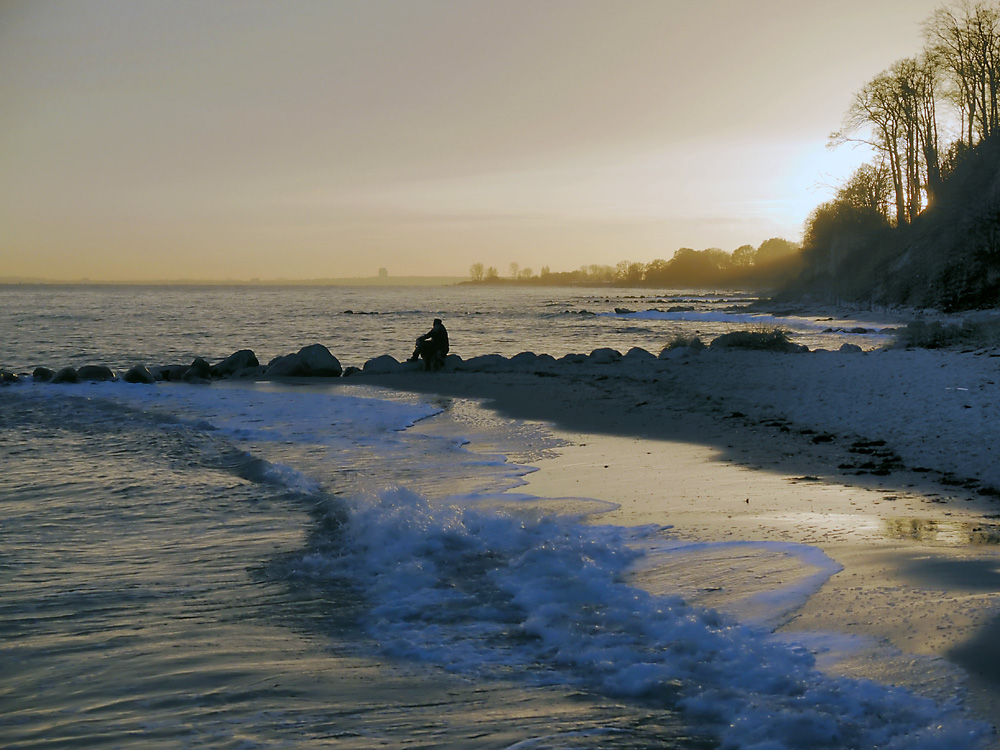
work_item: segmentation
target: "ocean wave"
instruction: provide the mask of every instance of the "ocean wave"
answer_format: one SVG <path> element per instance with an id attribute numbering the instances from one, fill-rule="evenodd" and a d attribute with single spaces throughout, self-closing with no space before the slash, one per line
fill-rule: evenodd
<path id="1" fill-rule="evenodd" d="M 370 635 L 391 655 L 434 663 L 454 672 L 509 677 L 518 674 L 537 683 L 563 682 L 616 697 L 682 710 L 694 719 L 714 725 L 724 747 L 813 748 L 871 747 L 912 748 L 976 747 L 990 728 L 966 718 L 955 705 L 939 705 L 904 689 L 823 674 L 811 650 L 775 637 L 768 628 L 744 623 L 713 609 L 691 605 L 678 595 L 654 595 L 628 583 L 629 573 L 642 554 L 632 546 L 634 531 L 617 527 L 590 526 L 555 517 L 537 518 L 467 507 L 467 497 L 435 503 L 407 489 L 395 488 L 355 502 L 336 554 L 302 557 L 296 575 L 349 577 L 369 603 L 366 625 Z M 785 597 L 799 597 L 837 570 L 816 551 L 808 553 L 818 571 L 794 585 Z"/>

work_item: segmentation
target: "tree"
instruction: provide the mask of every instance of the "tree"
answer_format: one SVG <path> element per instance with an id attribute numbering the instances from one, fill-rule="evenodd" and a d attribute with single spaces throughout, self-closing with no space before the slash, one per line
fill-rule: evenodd
<path id="1" fill-rule="evenodd" d="M 892 187 L 888 168 L 884 161 L 864 164 L 858 168 L 837 192 L 837 199 L 859 208 L 872 210 L 889 219 Z"/>
<path id="2" fill-rule="evenodd" d="M 475 282 L 480 282 L 483 280 L 484 272 L 484 264 L 477 262 L 470 265 L 470 277 Z"/>
<path id="3" fill-rule="evenodd" d="M 951 94 L 959 109 L 964 137 L 968 146 L 976 145 L 976 137 L 983 139 L 1000 130 L 1000 33 L 1000 8 L 980 0 L 965 0 L 956 6 L 938 9 L 924 24 L 924 31 L 929 50 L 947 74 L 952 85 Z"/>
<path id="4" fill-rule="evenodd" d="M 938 131 L 936 108 L 938 74 L 933 60 L 929 55 L 919 59 L 909 58 L 898 61 L 870 81 L 856 93 L 846 114 L 842 130 L 831 135 L 831 147 L 853 140 L 873 146 L 887 165 L 894 195 L 895 215 L 897 223 L 908 223 L 923 209 L 925 192 L 933 196 L 940 184 Z"/>
<path id="5" fill-rule="evenodd" d="M 745 269 L 750 267 L 754 264 L 757 251 L 752 245 L 747 244 L 739 247 L 732 252 L 731 262 L 734 268 L 741 269 Z"/>
<path id="6" fill-rule="evenodd" d="M 642 263 L 626 261 L 624 260 L 618 263 L 615 268 L 614 278 L 618 282 L 625 285 L 637 285 L 643 280 L 644 266 Z"/>
<path id="7" fill-rule="evenodd" d="M 754 263 L 758 265 L 774 261 L 786 257 L 795 253 L 799 248 L 797 244 L 782 238 L 775 237 L 764 241 L 758 248 L 754 257 Z"/>
<path id="8" fill-rule="evenodd" d="M 519 273 L 520 267 L 518 262 L 511 262 L 509 267 L 510 273 L 511 278 L 516 279 L 519 277 Z"/>
<path id="9" fill-rule="evenodd" d="M 495 267 L 491 266 L 487 268 L 485 275 L 485 281 L 496 281 L 499 277 L 499 273 Z"/>

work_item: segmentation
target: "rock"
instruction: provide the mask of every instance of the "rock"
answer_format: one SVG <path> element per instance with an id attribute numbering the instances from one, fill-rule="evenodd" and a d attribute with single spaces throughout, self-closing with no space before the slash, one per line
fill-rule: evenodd
<path id="1" fill-rule="evenodd" d="M 64 367 L 57 371 L 53 376 L 50 382 L 55 384 L 70 383 L 75 383 L 79 382 L 78 374 L 76 369 L 72 367 Z"/>
<path id="2" fill-rule="evenodd" d="M 610 348 L 600 348 L 592 351 L 589 358 L 589 362 L 596 364 L 611 364 L 622 360 L 622 355 L 617 350 Z"/>
<path id="3" fill-rule="evenodd" d="M 402 368 L 400 362 L 390 355 L 387 354 L 376 357 L 365 362 L 363 368 L 363 373 L 376 375 L 381 374 L 389 374 L 399 372 Z"/>
<path id="4" fill-rule="evenodd" d="M 502 356 L 497 354 L 488 354 L 471 358 L 462 362 L 461 366 L 461 370 L 465 371 L 478 372 L 499 369 L 506 369 L 509 365 L 509 360 Z"/>
<path id="5" fill-rule="evenodd" d="M 33 372 L 33 380 L 37 382 L 47 382 L 51 381 L 55 373 L 51 369 L 44 367 L 36 367 Z"/>
<path id="6" fill-rule="evenodd" d="M 342 373 L 342 368 L 336 357 L 324 346 L 320 344 L 313 344 L 300 349 L 297 353 L 278 357 L 269 363 L 266 372 L 267 377 L 340 377 Z"/>
<path id="7" fill-rule="evenodd" d="M 82 381 L 97 382 L 111 381 L 118 380 L 115 374 L 109 367 L 98 365 L 84 365 L 77 372 L 78 379 Z"/>
<path id="8" fill-rule="evenodd" d="M 656 361 L 657 357 L 645 349 L 638 347 L 633 347 L 624 355 L 623 359 L 630 362 L 647 362 Z"/>
<path id="9" fill-rule="evenodd" d="M 355 366 L 349 366 L 344 368 L 342 375 L 342 377 L 350 377 L 362 373 L 363 371 L 362 369 Z"/>
<path id="10" fill-rule="evenodd" d="M 258 367 L 260 363 L 254 352 L 248 349 L 244 349 L 234 353 L 210 368 L 211 375 L 218 378 L 227 377 L 245 369 Z"/>
<path id="11" fill-rule="evenodd" d="M 629 308 L 625 307 L 615 307 L 613 311 L 617 314 L 633 314 L 635 311 Z"/>
<path id="12" fill-rule="evenodd" d="M 174 365 L 159 366 L 150 370 L 155 379 L 171 382 L 181 381 L 189 368 L 187 365 Z"/>
<path id="13" fill-rule="evenodd" d="M 559 364 L 581 364 L 585 363 L 587 358 L 586 355 L 578 353 L 569 353 L 555 360 Z"/>
<path id="14" fill-rule="evenodd" d="M 837 350 L 842 353 L 863 353 L 863 348 L 855 344 L 845 343 Z"/>
<path id="15" fill-rule="evenodd" d="M 211 367 L 207 361 L 202 358 L 198 357 L 193 360 L 191 365 L 183 375 L 181 379 L 185 382 L 201 383 L 211 379 Z"/>
<path id="16" fill-rule="evenodd" d="M 155 382 L 155 378 L 147 367 L 140 365 L 136 365 L 128 370 L 123 377 L 123 380 L 128 383 L 151 384 Z"/>
<path id="17" fill-rule="evenodd" d="M 527 367 L 531 367 L 535 365 L 539 356 L 533 352 L 525 351 L 517 354 L 510 358 L 509 362 L 511 366 L 518 369 L 522 369 Z"/>
<path id="18" fill-rule="evenodd" d="M 869 330 L 863 327 L 855 327 L 850 329 L 850 333 L 857 334 L 862 334 L 869 333 Z"/>
<path id="19" fill-rule="evenodd" d="M 19 377 L 16 373 L 4 370 L 0 370 L 0 381 L 4 384 L 10 384 L 18 382 Z"/>

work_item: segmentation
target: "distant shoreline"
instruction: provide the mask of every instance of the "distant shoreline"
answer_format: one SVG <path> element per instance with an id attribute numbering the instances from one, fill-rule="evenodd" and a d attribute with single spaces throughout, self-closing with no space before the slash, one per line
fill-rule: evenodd
<path id="1" fill-rule="evenodd" d="M 180 279 L 148 280 L 96 280 L 90 279 L 62 280 L 18 277 L 0 278 L 0 286 L 147 286 L 151 287 L 164 286 L 219 287 L 239 286 L 264 287 L 286 286 L 290 287 L 311 286 L 452 286 L 468 280 L 465 277 L 441 276 L 401 276 L 391 277 L 322 278 L 318 279 L 263 279 L 239 280 L 235 279 L 213 280 Z"/>

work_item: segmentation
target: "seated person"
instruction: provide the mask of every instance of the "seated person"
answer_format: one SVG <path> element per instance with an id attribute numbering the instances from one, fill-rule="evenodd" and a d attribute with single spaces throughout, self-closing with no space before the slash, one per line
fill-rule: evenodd
<path id="1" fill-rule="evenodd" d="M 416 338 L 416 347 L 409 361 L 415 361 L 419 358 L 424 358 L 424 370 L 436 370 L 442 368 L 449 349 L 449 343 L 448 334 L 441 320 L 436 318 L 430 331 Z"/>

